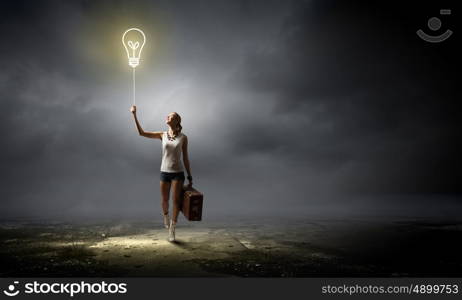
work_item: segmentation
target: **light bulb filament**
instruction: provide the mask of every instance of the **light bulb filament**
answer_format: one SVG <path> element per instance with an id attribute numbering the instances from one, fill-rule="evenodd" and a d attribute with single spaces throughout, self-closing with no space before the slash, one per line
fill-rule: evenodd
<path id="1" fill-rule="evenodd" d="M 136 50 L 139 46 L 139 42 L 133 43 L 130 39 L 128 42 L 129 47 L 134 50 Z"/>

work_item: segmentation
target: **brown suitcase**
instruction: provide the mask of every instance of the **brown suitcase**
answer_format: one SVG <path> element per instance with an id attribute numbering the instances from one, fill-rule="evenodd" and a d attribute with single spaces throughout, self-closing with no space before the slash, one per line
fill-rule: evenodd
<path id="1" fill-rule="evenodd" d="M 182 189 L 182 193 L 180 198 L 182 202 L 180 207 L 183 214 L 187 220 L 192 221 L 201 221 L 202 214 L 203 200 L 203 194 L 197 190 L 192 187 L 188 189 L 188 185 L 184 185 Z"/>

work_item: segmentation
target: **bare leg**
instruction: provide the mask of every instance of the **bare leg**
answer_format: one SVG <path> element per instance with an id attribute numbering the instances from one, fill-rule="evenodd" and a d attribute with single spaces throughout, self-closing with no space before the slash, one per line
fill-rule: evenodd
<path id="1" fill-rule="evenodd" d="M 161 198 L 161 202 L 163 213 L 164 215 L 168 213 L 169 207 L 169 198 L 171 183 L 169 182 L 164 181 L 160 181 Z"/>
<path id="2" fill-rule="evenodd" d="M 173 206 L 174 204 L 172 220 L 173 220 L 175 224 L 177 221 L 180 209 L 180 197 L 183 185 L 183 180 L 172 180 L 173 196 Z"/>

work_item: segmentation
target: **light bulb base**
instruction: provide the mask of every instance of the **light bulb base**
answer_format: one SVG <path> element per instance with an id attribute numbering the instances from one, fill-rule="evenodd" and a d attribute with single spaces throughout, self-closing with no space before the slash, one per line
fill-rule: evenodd
<path id="1" fill-rule="evenodd" d="M 137 58 L 129 58 L 128 64 L 133 68 L 134 68 L 139 65 L 139 60 L 141 59 Z"/>

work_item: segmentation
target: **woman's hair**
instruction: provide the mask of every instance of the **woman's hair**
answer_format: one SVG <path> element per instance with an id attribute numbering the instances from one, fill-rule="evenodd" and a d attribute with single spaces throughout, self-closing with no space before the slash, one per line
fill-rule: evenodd
<path id="1" fill-rule="evenodd" d="M 182 130 L 181 120 L 181 116 L 176 112 L 173 113 L 176 115 L 177 121 L 177 126 L 178 132 L 181 132 Z"/>

